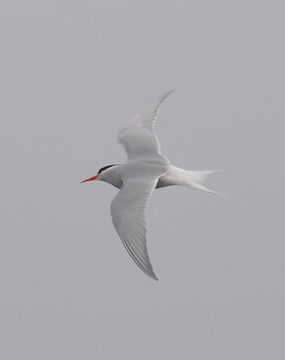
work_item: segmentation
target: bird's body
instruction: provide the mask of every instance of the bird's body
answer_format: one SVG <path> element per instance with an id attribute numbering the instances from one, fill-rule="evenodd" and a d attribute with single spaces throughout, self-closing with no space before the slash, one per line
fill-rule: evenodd
<path id="1" fill-rule="evenodd" d="M 219 170 L 199 171 L 191 171 L 180 168 L 170 164 L 167 164 L 166 173 L 158 177 L 157 183 L 155 188 L 158 188 L 175 185 L 186 186 L 196 189 L 198 189 L 217 194 L 215 191 L 208 189 L 203 186 L 203 190 L 199 188 L 203 185 L 201 184 L 206 178 L 206 177 L 212 173 L 216 172 Z M 132 172 L 140 174 L 142 169 L 146 170 L 149 166 L 153 166 L 153 164 L 148 164 L 147 162 L 143 162 L 138 164 L 134 163 L 127 166 L 127 164 L 121 164 L 111 165 L 109 170 L 104 173 L 100 178 L 100 180 L 108 183 L 121 190 L 123 183 L 124 174 Z"/>
<path id="2" fill-rule="evenodd" d="M 122 241 L 130 255 L 139 267 L 149 276 L 157 280 L 148 256 L 146 245 L 146 232 L 145 209 L 148 200 L 154 189 L 174 185 L 181 185 L 209 192 L 216 193 L 201 185 L 207 176 L 216 170 L 204 171 L 190 171 L 182 169 L 171 164 L 161 153 L 158 139 L 154 131 L 154 126 L 158 113 L 159 106 L 172 91 L 163 95 L 142 111 L 137 113 L 119 133 L 118 138 L 119 143 L 125 148 L 128 158 L 125 164 L 110 165 L 100 169 L 97 175 L 83 181 L 83 182 L 97 179 L 108 183 L 121 190 L 111 203 L 111 212 L 113 223 Z"/>

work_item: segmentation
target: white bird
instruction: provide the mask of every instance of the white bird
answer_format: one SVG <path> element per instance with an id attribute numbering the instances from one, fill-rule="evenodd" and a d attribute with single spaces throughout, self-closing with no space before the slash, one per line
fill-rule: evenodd
<path id="1" fill-rule="evenodd" d="M 125 150 L 127 154 L 127 161 L 124 165 L 120 164 L 106 166 L 100 169 L 96 175 L 82 181 L 100 180 L 108 183 L 121 190 L 114 199 L 111 204 L 111 214 L 114 226 L 126 249 L 134 261 L 147 275 L 156 280 L 158 279 L 154 272 L 148 256 L 146 241 L 146 235 L 147 229 L 145 215 L 145 209 L 148 201 L 154 189 L 172 185 L 181 185 L 217 194 L 216 192 L 208 189 L 202 184 L 208 175 L 218 170 L 200 171 L 189 171 L 172 165 L 161 153 L 159 142 L 154 129 L 160 105 L 173 91 L 173 90 L 166 93 L 153 102 L 145 109 L 137 113 L 118 133 L 118 140 Z"/>

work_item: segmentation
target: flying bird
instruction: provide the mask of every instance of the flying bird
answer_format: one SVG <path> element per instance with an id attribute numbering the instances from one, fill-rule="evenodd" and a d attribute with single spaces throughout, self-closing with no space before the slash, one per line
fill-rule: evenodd
<path id="1" fill-rule="evenodd" d="M 113 224 L 126 249 L 134 261 L 147 275 L 156 280 L 159 280 L 155 274 L 148 255 L 146 241 L 147 228 L 146 224 L 145 209 L 152 192 L 157 188 L 173 185 L 181 185 L 208 192 L 217 193 L 205 187 L 203 183 L 207 176 L 218 170 L 200 171 L 191 171 L 182 169 L 171 164 L 167 158 L 161 154 L 159 141 L 154 129 L 160 105 L 173 91 L 172 89 L 154 101 L 146 108 L 134 115 L 125 126 L 118 132 L 118 141 L 123 147 L 127 154 L 127 160 L 125 164 L 117 164 L 105 166 L 100 169 L 96 175 L 82 181 L 83 182 L 98 180 L 106 182 L 114 186 L 120 190 L 111 203 L 111 213 Z"/>

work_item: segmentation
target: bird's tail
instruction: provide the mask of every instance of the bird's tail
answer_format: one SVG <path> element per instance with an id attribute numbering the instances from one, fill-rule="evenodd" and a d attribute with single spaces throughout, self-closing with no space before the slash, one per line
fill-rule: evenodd
<path id="1" fill-rule="evenodd" d="M 213 190 L 209 189 L 203 185 L 208 176 L 214 173 L 221 171 L 220 169 L 215 169 L 217 170 L 213 170 L 187 171 L 187 185 L 199 190 L 204 191 L 218 195 L 222 195 L 221 194 Z"/>

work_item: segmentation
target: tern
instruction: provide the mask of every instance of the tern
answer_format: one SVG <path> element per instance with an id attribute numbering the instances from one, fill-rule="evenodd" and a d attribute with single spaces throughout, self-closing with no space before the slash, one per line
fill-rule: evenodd
<path id="1" fill-rule="evenodd" d="M 203 183 L 208 175 L 209 175 L 219 170 L 197 171 L 191 171 L 180 168 L 171 164 L 167 158 L 161 154 L 158 138 L 154 129 L 160 105 L 175 90 L 171 90 L 158 98 L 147 107 L 133 116 L 129 121 L 126 126 L 121 129 L 118 134 L 118 141 L 123 147 L 127 154 L 127 160 L 125 164 L 117 164 L 105 166 L 100 169 L 96 175 L 82 181 L 82 183 L 94 180 L 98 180 L 106 182 L 112 185 L 120 190 L 111 203 L 111 215 L 114 226 L 120 238 L 129 254 L 141 270 L 153 279 L 158 280 L 149 259 L 146 242 L 146 236 L 147 230 L 145 213 L 145 209 L 151 195 L 155 189 L 172 185 L 180 185 L 208 192 L 218 194 L 216 192 L 205 187 Z"/>

